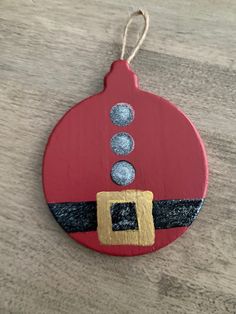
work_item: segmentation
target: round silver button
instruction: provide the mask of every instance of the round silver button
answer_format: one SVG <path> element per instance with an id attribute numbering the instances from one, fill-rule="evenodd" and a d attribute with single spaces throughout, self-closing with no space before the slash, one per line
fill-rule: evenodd
<path id="1" fill-rule="evenodd" d="M 110 143 L 112 151 L 116 154 L 119 155 L 126 155 L 130 153 L 134 148 L 134 141 L 132 137 L 132 136 L 127 133 L 123 132 L 121 132 L 116 134 L 112 137 L 112 138 Z"/>
<path id="2" fill-rule="evenodd" d="M 130 104 L 124 103 L 117 103 L 117 104 L 113 106 L 110 112 L 110 116 L 112 123 L 118 126 L 126 126 L 130 124 L 133 121 L 134 117 L 134 111 Z"/>
<path id="3" fill-rule="evenodd" d="M 132 164 L 126 161 L 119 161 L 114 164 L 113 165 L 111 171 L 111 177 L 113 181 L 114 182 L 119 185 L 125 186 L 133 182 L 135 178 L 135 169 Z"/>

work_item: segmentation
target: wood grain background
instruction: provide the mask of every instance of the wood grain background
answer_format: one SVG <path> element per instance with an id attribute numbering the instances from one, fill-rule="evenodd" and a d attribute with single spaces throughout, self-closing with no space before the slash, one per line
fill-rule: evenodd
<path id="1" fill-rule="evenodd" d="M 236 313 L 236 236 L 235 185 L 236 177 L 235 158 L 236 112 L 235 108 L 236 90 L 236 26 L 236 2 L 232 0 L 204 0 L 194 1 L 180 0 L 120 1 L 72 0 L 0 0 L 0 199 L 1 203 L 0 232 L 0 268 L 1 274 L 0 313 L 165 313 Z M 54 220 L 45 203 L 41 187 L 41 165 L 44 148 L 49 134 L 57 120 L 76 102 L 101 90 L 104 76 L 112 61 L 119 58 L 121 46 L 121 34 L 129 13 L 135 10 L 140 6 L 149 10 L 151 17 L 150 30 L 143 47 L 133 62 L 133 68 L 139 76 L 142 88 L 165 97 L 175 103 L 186 112 L 198 128 L 206 144 L 209 159 L 210 179 L 208 198 L 199 217 L 187 233 L 167 248 L 149 255 L 131 258 L 119 258 L 98 254 L 77 244 L 67 237 Z M 128 45 L 134 44 L 141 19 L 137 18 L 131 29 Z"/>

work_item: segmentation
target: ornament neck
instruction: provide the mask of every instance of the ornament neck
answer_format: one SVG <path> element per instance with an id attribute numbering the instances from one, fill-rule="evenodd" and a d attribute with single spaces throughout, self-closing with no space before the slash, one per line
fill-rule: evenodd
<path id="1" fill-rule="evenodd" d="M 138 79 L 136 75 L 131 69 L 129 63 L 125 60 L 118 60 L 114 62 L 113 62 L 110 70 L 105 77 L 104 81 L 104 85 L 105 89 L 122 90 L 127 89 L 131 90 L 132 89 L 137 89 L 138 87 Z"/>

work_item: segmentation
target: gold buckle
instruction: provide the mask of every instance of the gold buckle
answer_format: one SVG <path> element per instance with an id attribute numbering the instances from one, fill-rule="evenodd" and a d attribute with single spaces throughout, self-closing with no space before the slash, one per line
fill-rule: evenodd
<path id="1" fill-rule="evenodd" d="M 153 220 L 152 212 L 153 204 L 152 205 L 153 197 L 153 193 L 149 191 L 129 190 L 122 191 L 107 192 L 101 192 L 97 193 L 96 197 L 97 201 L 97 217 L 98 227 L 97 229 L 100 242 L 105 245 L 132 245 L 149 246 L 154 244 L 155 240 L 155 230 Z M 136 206 L 136 213 L 138 225 L 138 230 L 126 230 L 112 231 L 112 222 L 111 213 L 110 209 L 112 204 L 117 203 L 125 203 L 128 202 L 134 202 Z"/>

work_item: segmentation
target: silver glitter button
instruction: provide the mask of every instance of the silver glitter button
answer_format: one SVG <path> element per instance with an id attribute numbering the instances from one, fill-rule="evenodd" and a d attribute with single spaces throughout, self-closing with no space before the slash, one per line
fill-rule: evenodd
<path id="1" fill-rule="evenodd" d="M 114 182 L 119 185 L 125 186 L 133 182 L 135 178 L 135 169 L 132 164 L 126 161 L 119 161 L 114 164 L 113 165 L 111 171 L 111 177 L 113 181 Z"/>
<path id="2" fill-rule="evenodd" d="M 130 104 L 124 103 L 117 103 L 117 104 L 113 106 L 110 112 L 110 116 L 112 123 L 118 126 L 126 126 L 130 124 L 133 121 L 134 117 L 134 111 Z"/>
<path id="3" fill-rule="evenodd" d="M 134 148 L 134 141 L 132 137 L 132 136 L 127 133 L 123 132 L 121 132 L 116 134 L 112 137 L 112 138 L 110 143 L 112 151 L 116 154 L 119 155 L 126 155 L 130 153 Z"/>

